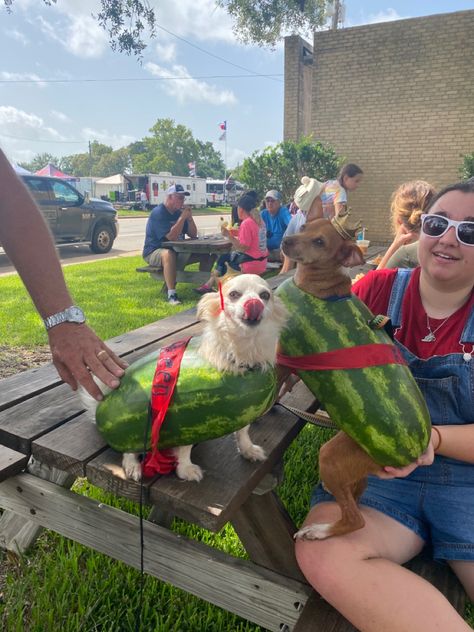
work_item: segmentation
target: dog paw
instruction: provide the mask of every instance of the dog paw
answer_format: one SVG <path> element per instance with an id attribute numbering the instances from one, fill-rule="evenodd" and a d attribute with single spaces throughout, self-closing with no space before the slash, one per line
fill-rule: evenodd
<path id="1" fill-rule="evenodd" d="M 319 540 L 326 539 L 329 535 L 329 531 L 332 524 L 312 524 L 304 527 L 294 534 L 294 540 Z"/>
<path id="2" fill-rule="evenodd" d="M 266 461 L 267 456 L 263 448 L 254 444 L 252 444 L 244 449 L 240 450 L 241 454 L 245 459 L 256 462 L 257 461 Z"/>
<path id="3" fill-rule="evenodd" d="M 132 454 L 124 454 L 122 461 L 122 466 L 125 473 L 126 478 L 140 483 L 142 476 L 142 471 L 141 464 L 136 455 Z"/>
<path id="4" fill-rule="evenodd" d="M 176 469 L 177 477 L 183 480 L 190 481 L 200 482 L 203 478 L 203 470 L 196 464 L 192 463 L 180 466 L 179 463 Z"/>

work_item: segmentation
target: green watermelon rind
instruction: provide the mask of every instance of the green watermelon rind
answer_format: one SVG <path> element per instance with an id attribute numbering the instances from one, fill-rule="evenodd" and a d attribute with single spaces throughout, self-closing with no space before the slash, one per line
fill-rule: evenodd
<path id="1" fill-rule="evenodd" d="M 431 423 L 426 403 L 408 367 L 399 363 L 358 369 L 309 371 L 297 371 L 299 375 L 310 390 L 323 404 L 336 425 L 350 436 L 379 464 L 400 467 L 413 462 L 426 450 L 430 435 Z M 382 330 L 372 330 L 366 325 L 373 316 L 369 309 L 354 295 L 335 301 L 321 300 L 299 289 L 291 278 L 280 285 L 276 292 L 291 312 L 289 324 L 280 337 L 280 346 L 283 353 L 290 356 L 297 356 L 374 343 L 391 344 L 389 336 Z"/>
<path id="2" fill-rule="evenodd" d="M 240 374 L 218 371 L 198 355 L 200 337 L 191 338 L 184 354 L 175 390 L 160 433 L 159 449 L 193 444 L 220 437 L 240 429 L 265 414 L 275 402 L 277 387 L 276 370 L 248 370 Z M 151 434 L 148 417 L 148 409 L 153 378 L 159 353 L 159 348 L 132 364 L 126 371 L 119 388 L 109 393 L 99 404 L 96 411 L 96 422 L 98 430 L 110 446 L 120 452 L 141 452 L 151 448 Z"/>

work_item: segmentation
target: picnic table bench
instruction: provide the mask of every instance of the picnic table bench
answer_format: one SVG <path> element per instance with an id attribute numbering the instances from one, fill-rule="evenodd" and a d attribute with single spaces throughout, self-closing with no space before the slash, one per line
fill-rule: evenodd
<path id="1" fill-rule="evenodd" d="M 209 238 L 208 237 L 196 239 L 186 239 L 174 241 L 169 241 L 163 246 L 174 250 L 177 254 L 176 260 L 177 278 L 177 282 L 203 284 L 208 280 L 213 266 L 219 255 L 230 251 L 232 245 L 230 241 L 220 237 Z M 142 273 L 149 273 L 153 279 L 164 282 L 163 270 L 159 267 L 147 265 L 149 266 L 136 267 L 136 271 Z M 199 266 L 199 270 L 185 270 L 186 266 L 192 263 L 195 256 L 200 256 Z M 165 284 L 163 289 L 167 289 Z"/>
<path id="2" fill-rule="evenodd" d="M 293 552 L 293 535 L 296 528 L 275 491 L 280 476 L 282 456 L 305 424 L 304 420 L 276 406 L 252 426 L 252 439 L 264 448 L 269 458 L 265 462 L 251 463 L 238 456 L 233 437 L 229 436 L 201 444 L 194 449 L 193 460 L 204 468 L 205 476 L 201 483 L 179 481 L 175 475 L 156 477 L 141 484 L 125 479 L 121 466 L 121 456 L 109 448 L 91 423 L 76 395 L 59 379 L 53 366 L 49 365 L 0 380 L 0 505 L 4 510 L 0 523 L 0 547 L 21 553 L 32 544 L 44 527 L 140 570 L 141 563 L 140 520 L 126 512 L 72 492 L 70 488 L 77 477 L 86 477 L 93 484 L 107 492 L 152 506 L 151 513 L 143 524 L 144 551 L 143 571 L 243 617 L 269 630 L 281 632 L 337 631 L 348 632 L 355 629 L 309 587 L 298 567 Z M 201 328 L 193 308 L 112 339 L 108 345 L 130 363 L 148 352 L 176 340 L 199 333 Z M 216 533 L 227 523 L 232 524 L 249 556 L 248 560 L 238 559 L 204 544 L 175 534 L 169 527 L 174 515 Z M 419 573 L 438 585 L 459 610 L 463 608 L 463 594 L 453 574 L 439 565 L 417 561 Z M 287 396 L 286 403 L 304 409 L 317 408 L 310 391 L 301 383 Z M 31 455 L 36 461 L 25 470 L 26 461 Z M 275 287 L 285 276 L 269 280 Z"/>

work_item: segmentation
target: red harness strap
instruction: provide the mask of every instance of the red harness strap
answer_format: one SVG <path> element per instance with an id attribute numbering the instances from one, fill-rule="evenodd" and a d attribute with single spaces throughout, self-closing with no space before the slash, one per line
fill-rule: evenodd
<path id="1" fill-rule="evenodd" d="M 389 364 L 406 364 L 402 354 L 396 346 L 391 344 L 375 344 L 360 345 L 348 348 L 337 349 L 332 351 L 293 357 L 278 353 L 277 358 L 277 363 L 295 370 L 329 370 L 360 369 L 372 366 L 377 366 Z"/>
<path id="2" fill-rule="evenodd" d="M 177 381 L 183 355 L 190 338 L 176 342 L 160 350 L 152 385 L 150 406 L 151 410 L 151 452 L 147 453 L 142 464 L 142 472 L 145 477 L 151 477 L 158 473 L 165 474 L 172 472 L 176 467 L 176 461 L 172 449 L 158 450 L 160 431 L 166 415 Z"/>

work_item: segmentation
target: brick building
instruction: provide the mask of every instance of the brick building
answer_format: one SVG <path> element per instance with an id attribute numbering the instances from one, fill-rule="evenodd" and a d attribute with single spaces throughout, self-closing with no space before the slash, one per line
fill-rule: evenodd
<path id="1" fill-rule="evenodd" d="M 355 162 L 364 169 L 365 179 L 359 190 L 350 194 L 349 203 L 355 215 L 361 218 L 368 229 L 368 238 L 382 243 L 390 240 L 389 219 L 390 194 L 399 184 L 410 179 L 426 179 L 437 188 L 458 180 L 462 154 L 474 152 L 474 10 L 315 33 L 313 46 L 296 36 L 285 38 L 284 138 L 294 140 L 305 134 L 312 134 L 314 138 L 328 143 L 349 162 Z"/>

